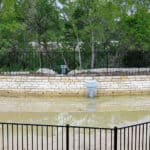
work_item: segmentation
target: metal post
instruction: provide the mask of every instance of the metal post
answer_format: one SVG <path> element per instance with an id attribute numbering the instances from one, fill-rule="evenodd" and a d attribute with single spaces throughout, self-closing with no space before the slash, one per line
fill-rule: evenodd
<path id="1" fill-rule="evenodd" d="M 114 150 L 117 150 L 117 132 L 118 128 L 116 127 L 114 127 Z"/>
<path id="2" fill-rule="evenodd" d="M 106 60 L 107 62 L 106 61 L 107 65 L 106 63 L 107 67 L 107 76 L 108 74 L 108 66 L 109 68 L 108 59 L 108 53 L 107 51 L 107 55 L 106 58 L 107 56 Z"/>
<path id="3" fill-rule="evenodd" d="M 69 150 L 69 124 L 67 124 L 66 127 L 66 150 Z"/>
<path id="4" fill-rule="evenodd" d="M 39 52 L 39 67 L 42 68 L 42 52 Z"/>
<path id="5" fill-rule="evenodd" d="M 10 58 L 11 55 L 9 51 L 8 53 L 8 57 L 9 63 L 8 61 L 9 69 L 9 75 L 11 72 L 11 62 L 10 64 L 11 60 L 11 56 Z"/>

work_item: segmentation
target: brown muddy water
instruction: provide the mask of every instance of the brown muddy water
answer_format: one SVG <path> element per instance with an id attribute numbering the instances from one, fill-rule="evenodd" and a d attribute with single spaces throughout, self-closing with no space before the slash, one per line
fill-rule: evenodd
<path id="1" fill-rule="evenodd" d="M 63 125 L 67 124 L 74 125 L 86 126 L 105 127 L 123 126 L 141 122 L 150 121 L 150 95 L 143 95 L 141 96 L 119 96 L 103 97 L 99 97 L 94 99 L 74 97 L 34 97 L 36 98 L 30 97 L 0 97 L 0 122 L 11 122 L 28 123 L 51 124 Z"/>

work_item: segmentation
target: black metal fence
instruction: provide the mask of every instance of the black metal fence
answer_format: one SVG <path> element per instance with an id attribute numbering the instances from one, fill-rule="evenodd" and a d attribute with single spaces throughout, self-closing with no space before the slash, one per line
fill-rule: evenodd
<path id="1" fill-rule="evenodd" d="M 84 51 L 80 53 L 81 57 L 80 58 L 82 59 L 79 59 L 79 53 L 75 51 L 58 51 L 54 50 L 56 51 L 43 52 L 33 51 L 22 51 L 6 52 L 0 51 L 0 74 L 7 75 L 21 75 L 19 74 L 28 75 L 47 75 L 52 76 L 56 75 L 55 73 L 38 71 L 40 68 L 44 68 L 51 69 L 57 73 L 57 75 L 63 74 L 70 75 L 119 75 L 146 74 L 150 74 L 150 51 L 130 52 L 123 54 L 115 52 L 97 51 L 96 50 L 92 70 L 91 67 L 91 52 L 85 51 Z M 62 71 L 61 66 L 62 65 L 66 65 L 65 71 Z M 78 71 L 73 71 L 75 70 L 79 70 L 80 69 L 86 69 L 82 72 Z M 95 70 L 98 69 L 99 67 L 99 70 Z"/>
<path id="2" fill-rule="evenodd" d="M 30 124 L 8 123 L 0 123 L 0 149 L 3 150 L 150 150 L 150 122 L 145 123 L 138 124 L 119 128 L 116 127 L 112 128 L 100 128 L 90 127 L 70 126 L 68 125 L 64 126 L 48 125 Z"/>

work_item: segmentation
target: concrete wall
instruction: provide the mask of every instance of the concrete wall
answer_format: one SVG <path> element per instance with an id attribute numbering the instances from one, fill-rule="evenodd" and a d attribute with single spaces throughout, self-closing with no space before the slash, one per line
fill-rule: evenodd
<path id="1" fill-rule="evenodd" d="M 150 75 L 146 75 L 142 76 L 111 76 L 89 77 L 44 77 L 22 76 L 0 76 L 0 95 L 8 95 L 17 94 L 34 95 L 35 95 L 55 96 L 55 95 L 59 96 L 63 95 L 68 96 L 85 96 L 86 94 L 86 87 L 85 85 L 87 80 L 95 80 L 98 82 L 98 86 L 97 90 L 98 96 L 103 95 L 114 95 L 133 94 L 150 94 Z"/>

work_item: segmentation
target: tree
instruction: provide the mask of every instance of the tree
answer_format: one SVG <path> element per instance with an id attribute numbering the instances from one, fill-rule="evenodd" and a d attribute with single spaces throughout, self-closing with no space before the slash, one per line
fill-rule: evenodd
<path id="1" fill-rule="evenodd" d="M 67 46 L 69 42 L 69 45 L 70 49 L 76 51 L 74 52 L 78 52 L 78 55 L 79 69 L 82 69 L 83 65 L 82 67 L 81 49 L 81 43 L 82 45 L 81 36 L 81 32 L 83 24 L 81 26 L 82 14 L 82 9 L 78 0 L 77 1 L 73 1 L 67 0 L 65 1 L 61 1 L 63 6 L 63 8 L 61 12 L 63 20 L 64 20 L 64 43 L 66 43 L 67 44 L 66 47 L 69 47 Z"/>
<path id="2" fill-rule="evenodd" d="M 100 0 L 96 0 L 92 1 L 82 1 L 82 5 L 81 6 L 83 10 L 84 8 L 84 14 L 83 12 L 84 17 L 81 17 L 85 19 L 83 20 L 84 24 L 84 28 L 82 31 L 82 39 L 84 43 L 84 49 L 90 49 L 91 53 L 91 68 L 94 68 L 95 66 L 96 50 L 101 50 L 101 49 L 105 50 L 106 48 L 105 44 L 106 45 L 109 45 L 111 41 L 112 40 L 113 40 L 112 34 L 115 32 L 115 28 L 116 22 L 114 21 L 117 16 L 118 18 L 118 12 L 119 12 L 118 8 L 119 8 L 117 4 L 113 2 L 108 2 Z"/>
<path id="3" fill-rule="evenodd" d="M 82 64 L 81 53 L 81 49 L 86 50 L 86 52 L 91 51 L 91 68 L 95 68 L 95 62 L 96 52 L 95 54 L 96 49 L 102 49 L 103 46 L 107 44 L 111 42 L 112 35 L 115 30 L 115 24 L 116 24 L 114 20 L 117 17 L 119 9 L 118 11 L 118 7 L 119 8 L 115 3 L 98 0 L 91 1 L 89 0 L 78 0 L 74 1 L 63 1 L 63 7 L 64 19 L 66 24 L 66 39 L 68 39 L 74 43 L 76 43 L 77 50 L 78 52 L 79 68 L 81 69 L 83 65 Z M 82 46 L 78 46 L 81 44 L 82 42 Z M 67 38 L 68 35 L 69 38 Z"/>
<path id="4" fill-rule="evenodd" d="M 29 8 L 28 12 L 29 12 L 26 17 L 27 19 L 28 29 L 33 33 L 31 34 L 35 34 L 35 41 L 37 38 L 40 47 L 42 46 L 44 49 L 44 51 L 48 51 L 48 42 L 51 41 L 58 41 L 60 37 L 61 29 L 60 25 L 59 14 L 54 0 L 49 0 L 51 1 L 45 0 L 35 0 L 28 3 L 27 6 Z"/>
<path id="5" fill-rule="evenodd" d="M 137 12 L 135 14 L 131 15 L 127 15 L 122 19 L 120 23 L 120 27 L 122 31 L 122 34 L 121 39 L 122 39 L 120 44 L 122 45 L 126 45 L 126 50 L 149 50 L 150 48 L 150 14 L 146 8 L 142 6 L 137 8 Z"/>
<path id="6" fill-rule="evenodd" d="M 15 51 L 25 47 L 27 47 L 28 46 L 24 44 L 25 40 L 24 36 L 21 35 L 25 35 L 26 31 L 26 26 L 23 19 L 23 1 L 20 1 L 18 2 L 14 0 L 9 1 L 7 0 L 5 1 L 1 1 L 1 7 L 0 12 L 1 10 L 0 17 L 0 40 L 1 50 L 6 50 L 6 51 L 10 50 L 11 51 Z"/>

